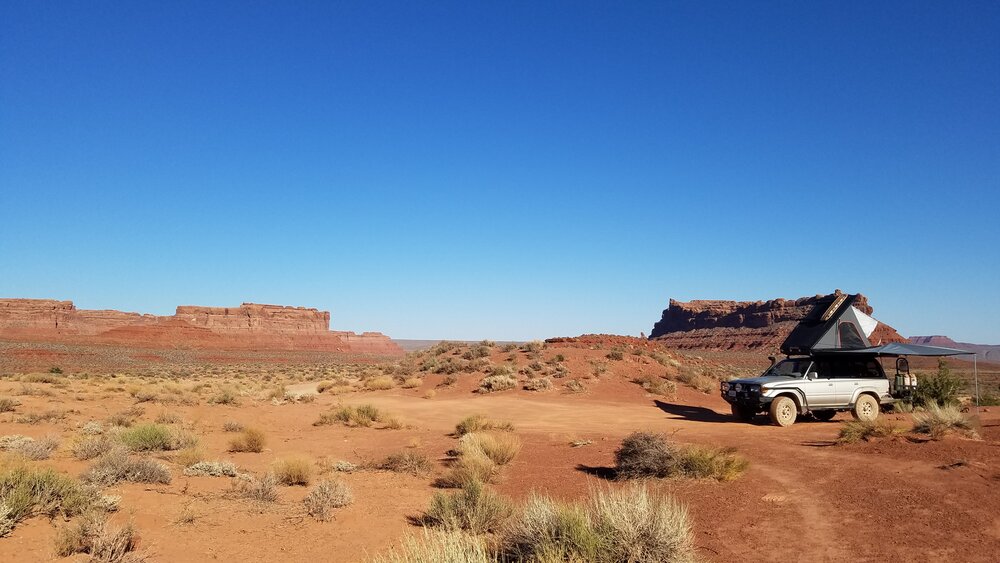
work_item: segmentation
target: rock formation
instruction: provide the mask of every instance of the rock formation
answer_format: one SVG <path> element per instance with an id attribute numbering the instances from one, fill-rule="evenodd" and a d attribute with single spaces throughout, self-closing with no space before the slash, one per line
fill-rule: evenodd
<path id="1" fill-rule="evenodd" d="M 1000 363 L 1000 345 L 993 345 L 975 344 L 955 341 L 949 337 L 938 335 L 932 336 L 914 336 L 909 338 L 909 342 L 916 344 L 928 345 L 952 348 L 970 351 L 975 353 L 979 361 L 984 361 Z M 971 360 L 969 356 L 962 356 L 958 358 Z"/>
<path id="2" fill-rule="evenodd" d="M 794 300 L 778 299 L 767 301 L 747 302 L 712 300 L 699 300 L 688 302 L 681 302 L 671 299 L 660 320 L 654 325 L 650 338 L 660 341 L 669 347 L 681 349 L 742 350 L 762 349 L 769 351 L 776 351 L 792 329 L 816 307 L 826 307 L 840 294 L 839 290 L 833 294 L 799 298 Z M 891 327 L 880 322 L 870 338 L 872 344 L 907 341 Z M 873 311 L 863 294 L 855 305 L 864 313 L 871 315 Z"/>
<path id="3" fill-rule="evenodd" d="M 329 330 L 330 312 L 309 308 L 245 303 L 235 308 L 179 306 L 173 316 L 158 316 L 107 310 L 80 310 L 70 301 L 35 299 L 0 299 L 0 339 L 57 342 L 118 344 L 142 347 L 183 347 L 199 349 L 299 350 L 400 355 L 403 350 L 382 333 L 373 332 L 360 334 Z"/>

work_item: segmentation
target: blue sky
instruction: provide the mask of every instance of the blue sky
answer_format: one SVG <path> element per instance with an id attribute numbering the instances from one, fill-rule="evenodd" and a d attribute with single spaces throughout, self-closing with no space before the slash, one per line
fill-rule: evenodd
<path id="1" fill-rule="evenodd" d="M 330 309 L 336 329 L 380 330 L 399 338 L 524 339 L 591 332 L 647 334 L 670 299 L 766 299 L 827 293 L 836 288 L 869 295 L 877 316 L 907 334 L 947 334 L 959 340 L 1000 344 L 1000 5 L 995 2 L 743 2 L 494 2 L 2 2 L 0 6 L 0 296 L 72 299 L 80 306 L 169 314 L 177 304 L 234 305 L 246 300 Z"/>

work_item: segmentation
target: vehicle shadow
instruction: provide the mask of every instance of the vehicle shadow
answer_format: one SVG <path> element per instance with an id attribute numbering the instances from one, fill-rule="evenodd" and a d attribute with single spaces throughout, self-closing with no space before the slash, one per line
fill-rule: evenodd
<path id="1" fill-rule="evenodd" d="M 677 417 L 695 421 L 708 422 L 732 422 L 735 420 L 730 416 L 720 414 L 709 408 L 690 405 L 675 404 L 659 400 L 654 400 L 655 405 L 661 410 Z"/>

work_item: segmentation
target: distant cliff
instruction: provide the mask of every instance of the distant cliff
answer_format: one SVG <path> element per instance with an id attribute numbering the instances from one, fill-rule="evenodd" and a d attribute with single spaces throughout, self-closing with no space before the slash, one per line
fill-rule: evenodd
<path id="1" fill-rule="evenodd" d="M 661 319 L 654 324 L 650 337 L 678 349 L 746 350 L 761 349 L 776 351 L 797 323 L 808 315 L 816 308 L 829 306 L 840 292 L 791 300 L 783 299 L 749 302 L 714 300 L 697 300 L 689 302 L 682 302 L 671 299 L 668 308 L 662 312 Z M 872 344 L 907 341 L 891 327 L 880 322 L 870 338 Z M 871 315 L 873 311 L 866 298 L 862 294 L 855 305 L 864 313 Z"/>
<path id="2" fill-rule="evenodd" d="M 402 349 L 383 334 L 374 332 L 360 334 L 329 330 L 330 313 L 311 308 L 246 303 L 232 308 L 179 306 L 173 316 L 159 316 L 108 310 L 79 310 L 72 302 L 40 299 L 0 299 L 0 339 L 59 342 L 120 344 L 141 347 L 180 347 L 207 349 L 311 350 L 349 353 L 402 354 Z"/>
<path id="3" fill-rule="evenodd" d="M 935 335 L 933 336 L 916 336 L 908 338 L 911 343 L 954 348 L 974 352 L 979 360 L 1000 363 L 1000 345 L 994 345 L 974 344 L 961 342 L 957 342 L 946 336 Z M 971 359 L 970 357 L 964 356 L 963 358 Z"/>

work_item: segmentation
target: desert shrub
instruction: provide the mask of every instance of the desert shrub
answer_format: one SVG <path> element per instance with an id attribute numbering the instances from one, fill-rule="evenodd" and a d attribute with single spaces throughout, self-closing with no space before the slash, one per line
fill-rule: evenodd
<path id="1" fill-rule="evenodd" d="M 484 378 L 481 382 L 477 391 L 480 393 L 487 393 L 503 391 L 515 388 L 517 384 L 517 379 L 511 375 L 491 375 Z"/>
<path id="2" fill-rule="evenodd" d="M 490 419 L 480 414 L 475 414 L 467 417 L 461 421 L 456 426 L 456 435 L 462 436 L 468 433 L 493 430 L 500 431 L 513 431 L 514 427 L 512 423 L 508 421 L 501 421 Z"/>
<path id="3" fill-rule="evenodd" d="M 228 450 L 231 452 L 244 452 L 261 453 L 266 443 L 266 436 L 263 431 L 255 428 L 245 428 L 239 435 L 230 440 Z"/>
<path id="4" fill-rule="evenodd" d="M 453 387 L 458 381 L 458 377 L 450 375 L 442 379 L 441 383 L 438 384 L 437 387 Z"/>
<path id="5" fill-rule="evenodd" d="M 98 457 L 83 476 L 86 481 L 100 485 L 109 486 L 124 481 L 142 483 L 167 484 L 171 482 L 170 472 L 166 466 L 154 460 L 144 457 L 134 458 L 130 457 L 128 451 L 119 446 Z"/>
<path id="6" fill-rule="evenodd" d="M 0 437 L 0 449 L 10 451 L 18 454 L 30 460 L 38 461 L 48 459 L 53 452 L 58 448 L 59 440 L 56 436 L 47 436 L 38 440 L 28 437 L 17 435 Z"/>
<path id="7" fill-rule="evenodd" d="M 138 452 L 145 451 L 168 450 L 174 449 L 170 429 L 163 425 L 151 423 L 137 425 L 127 429 L 118 434 L 118 440 L 132 451 Z"/>
<path id="8" fill-rule="evenodd" d="M 54 422 L 63 420 L 67 414 L 63 411 L 54 409 L 52 409 L 39 413 L 28 413 L 15 419 L 17 423 L 30 424 L 36 424 L 44 422 Z"/>
<path id="9" fill-rule="evenodd" d="M 259 502 L 275 502 L 278 497 L 276 486 L 278 482 L 276 477 L 272 474 L 266 474 L 260 477 L 256 477 L 248 475 L 238 477 L 232 481 L 231 488 L 231 492 L 239 498 Z"/>
<path id="10" fill-rule="evenodd" d="M 55 539 L 55 551 L 58 556 L 65 557 L 78 553 L 91 554 L 91 561 L 103 563 L 133 563 L 146 560 L 144 556 L 137 555 L 134 551 L 137 544 L 134 526 L 131 521 L 120 528 L 111 528 L 107 526 L 107 516 L 102 513 L 88 513 L 73 523 L 58 530 Z"/>
<path id="11" fill-rule="evenodd" d="M 841 426 L 838 437 L 837 442 L 841 444 L 854 443 L 861 441 L 869 441 L 874 438 L 891 437 L 899 434 L 903 431 L 886 419 L 882 418 L 878 418 L 874 420 L 859 420 L 845 421 Z"/>
<path id="12" fill-rule="evenodd" d="M 580 380 L 572 379 L 574 380 L 567 381 L 564 385 L 566 390 L 572 393 L 582 393 L 586 391 L 586 387 Z"/>
<path id="13" fill-rule="evenodd" d="M 55 375 L 63 374 L 63 370 L 59 367 L 55 366 L 49 369 L 49 373 L 52 374 L 57 374 Z"/>
<path id="14" fill-rule="evenodd" d="M 6 536 L 21 520 L 37 515 L 72 517 L 100 505 L 100 496 L 96 489 L 86 486 L 67 476 L 57 473 L 50 468 L 36 469 L 25 465 L 16 464 L 5 467 L 0 473 L 0 537 Z"/>
<path id="15" fill-rule="evenodd" d="M 21 405 L 21 402 L 15 399 L 5 398 L 0 398 L 0 413 L 13 412 L 17 407 Z"/>
<path id="16" fill-rule="evenodd" d="M 404 451 L 391 454 L 375 465 L 377 469 L 385 470 L 400 473 L 406 473 L 418 476 L 429 473 L 433 467 L 431 461 L 422 453 L 411 451 Z"/>
<path id="17" fill-rule="evenodd" d="M 113 448 L 116 443 L 112 438 L 103 435 L 99 435 L 81 439 L 75 442 L 72 446 L 71 450 L 74 457 L 79 460 L 89 460 L 97 457 L 107 452 Z"/>
<path id="18" fill-rule="evenodd" d="M 310 491 L 302 501 L 308 514 L 320 521 L 326 521 L 331 518 L 333 509 L 347 506 L 353 502 L 353 496 L 348 486 L 341 481 L 323 480 Z"/>
<path id="19" fill-rule="evenodd" d="M 531 353 L 538 353 L 542 351 L 545 347 L 545 343 L 539 340 L 531 341 L 526 343 L 521 347 L 523 351 Z"/>
<path id="20" fill-rule="evenodd" d="M 306 459 L 300 458 L 289 458 L 275 461 L 272 466 L 272 472 L 280 484 L 291 486 L 305 486 L 309 484 L 312 474 L 312 463 Z"/>
<path id="21" fill-rule="evenodd" d="M 216 394 L 209 398 L 208 401 L 211 404 L 216 404 L 237 406 L 239 403 L 239 396 L 236 390 L 230 387 L 225 387 Z"/>
<path id="22" fill-rule="evenodd" d="M 464 488 L 469 482 L 490 483 L 496 479 L 499 473 L 499 467 L 489 458 L 480 452 L 472 451 L 460 455 L 453 462 L 446 474 L 435 481 L 435 486 L 446 488 Z"/>
<path id="23" fill-rule="evenodd" d="M 190 476 L 235 477 L 237 474 L 236 466 L 232 463 L 227 461 L 198 461 L 184 469 L 184 475 Z"/>
<path id="24" fill-rule="evenodd" d="M 374 423 L 386 421 L 387 416 L 371 403 L 354 406 L 342 405 L 334 408 L 329 412 L 321 414 L 319 419 L 314 424 L 315 426 L 339 423 L 352 427 L 371 427 Z"/>
<path id="25" fill-rule="evenodd" d="M 495 563 L 495 559 L 489 552 L 484 542 L 477 537 L 460 531 L 444 531 L 425 528 L 420 539 L 415 536 L 407 536 L 399 549 L 393 548 L 385 555 L 371 558 L 369 563 Z"/>
<path id="26" fill-rule="evenodd" d="M 615 361 L 620 361 L 624 359 L 624 355 L 623 351 L 619 350 L 611 350 L 606 356 L 607 359 Z"/>
<path id="27" fill-rule="evenodd" d="M 717 382 L 703 372 L 699 372 L 692 368 L 682 367 L 677 375 L 677 379 L 683 383 L 703 393 L 713 393 L 717 388 Z"/>
<path id="28" fill-rule="evenodd" d="M 406 389 L 410 389 L 420 387 L 423 383 L 423 379 L 416 377 L 409 377 L 404 380 L 401 386 Z"/>
<path id="29" fill-rule="evenodd" d="M 521 441 L 516 435 L 509 433 L 472 433 L 464 435 L 461 439 L 460 449 L 463 455 L 474 455 L 478 453 L 483 455 L 498 465 L 502 466 L 512 461 L 521 448 Z"/>
<path id="30" fill-rule="evenodd" d="M 460 490 L 452 494 L 435 493 L 430 505 L 423 517 L 423 523 L 428 526 L 440 527 L 450 530 L 465 530 L 476 534 L 499 531 L 513 512 L 511 503 L 488 489 L 480 482 L 470 481 Z"/>
<path id="31" fill-rule="evenodd" d="M 317 386 L 317 393 L 323 393 L 332 388 L 336 386 L 337 382 L 325 380 L 318 383 Z"/>
<path id="32" fill-rule="evenodd" d="M 506 531 L 502 540 L 505 560 L 528 561 L 599 561 L 602 548 L 602 539 L 595 529 L 585 508 L 576 504 L 562 504 L 546 497 L 532 496 Z"/>
<path id="33" fill-rule="evenodd" d="M 971 419 L 965 415 L 954 405 L 940 406 L 932 402 L 927 405 L 925 412 L 914 412 L 912 416 L 914 421 L 913 432 L 929 434 L 933 439 L 938 439 L 950 432 L 960 432 L 972 437 L 978 436 Z"/>
<path id="34" fill-rule="evenodd" d="M 951 374 L 950 369 L 944 360 L 939 359 L 937 372 L 932 375 L 924 376 L 918 379 L 918 384 L 915 395 L 915 403 L 927 406 L 933 405 L 944 406 L 956 403 L 958 396 L 964 388 L 962 380 Z"/>
<path id="35" fill-rule="evenodd" d="M 23 375 L 20 380 L 25 383 L 40 383 L 49 384 L 59 382 L 62 378 L 57 377 L 53 374 L 32 373 Z"/>
<path id="36" fill-rule="evenodd" d="M 649 375 L 633 378 L 633 382 L 640 385 L 643 389 L 652 394 L 663 396 L 674 396 L 676 393 L 676 383 L 672 381 Z"/>
<path id="37" fill-rule="evenodd" d="M 244 430 L 244 425 L 236 421 L 226 421 L 223 425 L 223 432 L 240 432 Z"/>
<path id="38" fill-rule="evenodd" d="M 205 452 L 196 447 L 188 447 L 180 450 L 173 456 L 172 461 L 183 467 L 189 467 L 205 459 Z"/>
<path id="39" fill-rule="evenodd" d="M 364 388 L 368 390 L 386 390 L 391 389 L 395 386 L 395 382 L 393 378 L 389 376 L 379 376 L 366 380 L 364 383 Z"/>
<path id="40" fill-rule="evenodd" d="M 624 439 L 621 446 L 615 453 L 615 470 L 618 477 L 627 479 L 653 477 L 662 478 L 671 477 L 712 478 L 723 481 L 733 479 L 743 473 L 749 465 L 747 460 L 728 449 L 719 450 L 711 448 L 696 446 L 680 447 L 669 444 L 662 435 L 644 432 L 635 432 Z"/>
<path id="41" fill-rule="evenodd" d="M 981 406 L 1000 406 L 1000 393 L 987 392 L 980 395 L 978 405 Z"/>
<path id="42" fill-rule="evenodd" d="M 552 383 L 550 379 L 546 377 L 531 379 L 527 381 L 524 385 L 524 389 L 530 391 L 541 391 L 550 389 L 552 387 Z"/>
<path id="43" fill-rule="evenodd" d="M 155 422 L 158 424 L 179 424 L 182 420 L 178 414 L 165 411 L 156 416 Z"/>
<path id="44" fill-rule="evenodd" d="M 591 510 L 594 528 L 602 540 L 600 561 L 614 562 L 623 561 L 638 563 L 690 563 L 696 560 L 690 522 L 685 508 L 670 496 L 654 496 L 641 484 L 619 489 L 599 490 L 591 496 Z"/>

